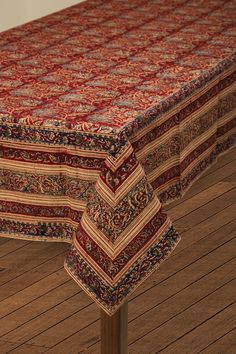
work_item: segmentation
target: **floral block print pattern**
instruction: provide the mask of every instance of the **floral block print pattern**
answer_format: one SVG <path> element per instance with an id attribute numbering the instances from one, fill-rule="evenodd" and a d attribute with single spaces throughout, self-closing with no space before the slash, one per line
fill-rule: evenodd
<path id="1" fill-rule="evenodd" d="M 235 1 L 225 0 L 155 0 L 113 1 L 89 0 L 0 34 L 0 236 L 34 240 L 63 241 L 71 244 L 64 267 L 80 286 L 110 315 L 126 300 L 128 295 L 144 281 L 176 247 L 181 239 L 161 206 L 182 196 L 195 180 L 224 152 L 234 145 L 236 132 L 236 52 Z"/>

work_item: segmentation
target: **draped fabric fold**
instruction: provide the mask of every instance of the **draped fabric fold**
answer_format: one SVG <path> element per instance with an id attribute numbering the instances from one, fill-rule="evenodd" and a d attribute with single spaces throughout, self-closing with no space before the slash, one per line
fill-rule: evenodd
<path id="1" fill-rule="evenodd" d="M 75 279 L 109 314 L 113 313 L 116 309 L 126 298 L 170 253 L 175 247 L 180 239 L 167 216 L 163 211 L 160 203 L 135 155 L 132 146 L 122 133 L 121 136 L 114 139 L 111 149 L 104 161 L 100 174 L 95 184 L 94 190 L 83 213 L 79 227 L 75 234 L 74 244 L 66 259 L 65 267 Z"/>

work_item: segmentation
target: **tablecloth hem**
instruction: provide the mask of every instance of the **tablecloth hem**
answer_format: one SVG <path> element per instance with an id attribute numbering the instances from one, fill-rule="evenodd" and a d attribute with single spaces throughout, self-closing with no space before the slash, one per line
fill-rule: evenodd
<path id="1" fill-rule="evenodd" d="M 59 242 L 71 244 L 73 243 L 73 240 L 71 240 L 64 238 L 57 238 L 47 237 L 43 236 L 41 237 L 30 235 L 26 236 L 22 236 L 22 234 L 16 233 L 1 233 L 0 231 L 0 237 L 14 239 L 18 239 L 27 241 L 31 241 L 50 242 Z"/>
<path id="2" fill-rule="evenodd" d="M 174 235 L 176 235 L 176 237 L 173 242 L 174 242 L 170 249 L 164 253 L 164 254 L 150 270 L 139 280 L 133 285 L 129 287 L 128 295 L 126 294 L 113 305 L 106 305 L 105 302 L 100 299 L 93 291 L 89 290 L 87 285 L 83 281 L 76 275 L 76 271 L 73 271 L 67 261 L 66 259 L 63 266 L 68 273 L 81 288 L 95 301 L 97 305 L 101 308 L 111 317 L 120 307 L 135 290 L 151 275 L 154 271 L 158 269 L 162 262 L 166 260 L 170 255 L 174 251 L 181 239 L 180 235 L 176 233 L 175 228 L 174 230 L 173 225 L 169 230 Z M 165 237 L 167 233 L 168 235 L 168 230 L 165 234 Z M 164 236 L 162 239 L 163 240 Z"/>
<path id="3" fill-rule="evenodd" d="M 199 173 L 189 184 L 189 185 L 181 190 L 181 194 L 179 196 L 178 194 L 170 198 L 165 200 L 161 200 L 161 196 L 159 194 L 158 197 L 161 201 L 163 206 L 166 206 L 174 202 L 175 201 L 179 200 L 185 196 L 185 195 L 195 183 L 198 180 L 202 177 L 204 173 L 214 166 L 218 161 L 218 159 L 226 154 L 232 149 L 236 147 L 236 135 L 235 138 L 233 136 L 233 141 L 230 146 L 230 144 L 224 147 L 223 147 L 223 143 L 221 147 L 223 148 L 222 151 L 218 153 L 216 153 L 214 158 L 212 162 L 209 165 L 199 172 Z"/>

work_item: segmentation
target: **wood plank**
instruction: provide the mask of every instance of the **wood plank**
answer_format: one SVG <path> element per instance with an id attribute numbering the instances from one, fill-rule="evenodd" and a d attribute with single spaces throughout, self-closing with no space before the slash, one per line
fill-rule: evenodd
<path id="1" fill-rule="evenodd" d="M 100 330 L 100 325 L 99 327 L 100 319 L 100 313 L 99 309 L 95 303 L 92 303 L 70 317 L 45 331 L 27 342 L 27 344 L 30 344 L 42 346 L 52 347 L 59 343 L 63 341 L 63 350 L 65 350 L 65 344 L 67 339 L 77 332 L 80 331 L 88 326 L 92 323 L 97 322 L 97 332 L 95 337 L 98 338 Z M 80 341 L 81 345 L 86 342 L 83 337 Z M 78 344 L 77 348 L 79 351 L 81 347 Z M 90 337 L 89 342 L 92 341 Z"/>
<path id="2" fill-rule="evenodd" d="M 172 202 L 165 206 L 165 209 L 168 210 L 180 204 L 184 201 L 220 181 L 224 180 L 233 173 L 235 172 L 236 166 L 235 159 L 236 161 L 236 148 L 233 148 L 228 154 L 223 156 L 213 165 L 197 180 L 195 182 L 182 198 Z"/>
<path id="3" fill-rule="evenodd" d="M 155 328 L 161 326 L 172 318 L 179 314 L 216 290 L 236 277 L 236 257 L 233 260 L 222 265 L 222 266 L 207 274 L 198 280 L 170 297 L 166 288 L 166 298 L 161 303 L 154 307 L 150 304 L 150 309 L 141 315 L 129 321 L 129 335 L 130 343 L 133 342 Z M 98 343 L 89 348 L 92 350 L 98 350 L 99 346 Z M 158 286 L 155 293 L 158 297 Z M 130 318 L 134 317 L 131 311 Z M 144 300 L 140 296 L 140 301 Z M 147 300 L 149 297 L 147 293 Z M 150 320 L 150 318 L 155 320 Z"/>
<path id="4" fill-rule="evenodd" d="M 6 268 L 1 274 L 1 285 L 7 282 L 41 264 L 48 260 L 49 255 L 52 257 L 64 251 L 66 246 L 68 249 L 68 245 L 60 243 L 55 243 L 51 244 L 46 242 L 38 242 L 34 241 L 4 257 L 0 258 L 0 267 Z"/>
<path id="5" fill-rule="evenodd" d="M 94 342 L 97 342 L 100 338 L 99 334 L 100 324 L 100 320 L 98 319 L 87 327 L 84 328 L 72 336 L 69 337 L 62 341 L 52 348 L 47 351 L 47 354 L 73 354 L 82 353 L 84 354 L 85 350 L 91 346 Z M 98 352 L 95 353 L 98 354 Z M 89 332 L 89 337 L 88 335 Z"/>
<path id="6" fill-rule="evenodd" d="M 222 181 L 235 182 L 236 180 L 236 173 L 234 173 L 229 176 L 223 179 L 225 180 Z"/>
<path id="7" fill-rule="evenodd" d="M 161 286 L 156 287 L 156 296 L 163 293 L 165 295 L 160 300 L 153 301 L 152 297 L 150 298 L 150 294 L 146 294 L 146 299 L 140 297 L 140 301 L 147 301 L 150 299 L 150 304 L 145 307 L 142 312 L 136 311 L 134 306 L 130 307 L 130 324 L 129 322 L 130 330 L 130 341 L 133 342 L 138 338 L 143 336 L 147 332 L 153 330 L 156 326 L 160 326 L 167 321 L 202 299 L 203 297 L 207 296 L 226 283 L 234 279 L 236 272 L 232 267 L 236 265 L 236 260 L 228 262 L 214 270 L 206 274 L 196 281 L 185 286 L 177 288 L 173 280 L 173 286 L 175 286 L 175 292 L 169 295 L 169 289 Z M 155 318 L 155 321 L 150 321 L 150 318 Z M 143 326 L 137 326 L 141 322 Z"/>
<path id="8" fill-rule="evenodd" d="M 77 314 L 89 305 L 93 303 L 91 299 L 81 290 L 79 293 L 71 297 L 68 296 L 66 300 L 38 316 L 33 317 L 34 309 L 33 302 L 31 307 L 32 313 L 32 319 L 21 325 L 14 330 L 2 337 L 4 340 L 15 341 L 21 343 L 25 343 L 29 340 L 37 336 L 56 325 L 60 323 L 66 323 L 62 322 L 70 318 L 77 313 Z M 82 324 L 79 324 L 79 320 L 76 316 L 76 329 L 80 325 L 82 328 Z"/>
<path id="9" fill-rule="evenodd" d="M 48 255 L 48 259 L 44 262 L 37 266 L 27 271 L 2 285 L 0 285 L 0 301 L 8 297 L 13 295 L 22 290 L 32 285 L 38 281 L 60 269 L 61 269 L 64 262 L 65 256 L 65 251 L 56 256 L 52 255 Z"/>
<path id="10" fill-rule="evenodd" d="M 45 323 L 46 321 L 47 323 L 47 320 L 43 320 L 45 321 L 41 321 Z M 220 240 L 221 238 L 220 234 L 219 236 L 218 236 Z M 29 322 L 29 327 L 30 329 L 31 325 Z M 213 239 L 213 241 L 214 241 L 214 240 Z M 224 243 L 224 240 L 223 241 Z M 59 312 L 60 312 L 60 311 L 59 310 Z M 49 317 L 50 317 L 50 316 L 49 315 Z M 14 339 L 14 336 L 13 337 Z"/>
<path id="11" fill-rule="evenodd" d="M 40 297 L 44 294 L 48 292 L 52 289 L 70 280 L 69 275 L 62 269 L 44 278 L 40 281 L 25 289 L 7 298 L 1 302 L 0 313 L 0 319 L 8 315 L 18 309 L 24 306 L 30 302 Z"/>
<path id="12" fill-rule="evenodd" d="M 16 250 L 25 246 L 30 243 L 29 241 L 21 240 L 11 239 L 13 240 L 6 239 L 7 242 L 7 240 L 11 242 L 8 242 L 2 243 L 0 249 L 0 258 L 9 254 L 10 253 L 14 252 Z"/>
<path id="13" fill-rule="evenodd" d="M 232 238 L 232 233 L 235 229 L 236 221 L 232 221 L 226 225 L 210 235 L 210 237 L 204 237 L 194 244 L 194 247 L 189 247 L 183 249 L 174 256 L 169 258 L 165 262 L 165 266 L 160 267 L 158 271 L 154 272 L 152 276 L 151 276 L 131 295 L 131 299 L 135 298 L 141 294 L 153 288 L 154 286 L 163 282 L 167 279 L 173 276 L 187 267 L 202 259 L 201 263 L 206 259 L 205 257 L 212 252 L 216 250 Z M 218 256 L 220 252 L 218 250 L 216 254 Z M 194 271 L 195 267 L 191 270 Z"/>
<path id="14" fill-rule="evenodd" d="M 173 295 L 184 288 L 200 279 L 202 277 L 231 259 L 235 256 L 236 239 L 233 239 L 214 251 L 210 253 L 206 256 L 191 264 L 187 267 L 183 269 L 159 284 L 159 286 L 150 288 L 147 295 L 146 292 L 142 293 L 142 297 L 131 299 L 129 306 L 131 312 L 130 317 L 132 320 L 133 316 L 137 317 L 141 314 L 160 303 L 165 300 L 168 293 L 168 297 Z"/>
<path id="15" fill-rule="evenodd" d="M 204 257 L 190 266 L 187 272 L 185 269 L 184 272 L 177 273 L 175 276 L 177 280 L 175 284 L 183 287 L 190 283 L 199 278 L 207 272 L 215 268 L 234 256 L 233 245 L 234 240 L 222 246 L 220 250 L 218 248 L 216 251 L 212 252 L 210 258 L 208 254 L 208 259 L 204 259 Z M 36 337 L 31 341 L 29 343 L 38 345 L 43 346 L 43 345 L 51 347 L 59 342 L 64 338 L 73 334 L 76 332 L 75 327 L 76 322 L 77 329 L 81 327 L 81 322 L 84 317 L 79 313 L 62 322 L 48 330 L 44 332 L 40 335 Z M 137 299 L 138 305 L 138 310 L 136 304 L 133 305 L 136 311 L 143 312 L 145 307 L 150 306 L 150 301 L 145 301 L 146 294 L 139 303 Z M 173 288 L 173 282 L 168 278 L 163 286 L 171 293 L 179 290 L 179 288 Z M 159 291 L 158 299 L 162 296 L 162 301 L 166 295 L 166 291 L 163 292 L 163 294 Z M 153 301 L 156 301 L 157 297 L 156 295 L 156 291 L 153 290 Z M 93 314 L 93 319 L 94 321 L 99 318 L 98 314 Z M 222 253 L 224 255 L 220 258 L 217 255 Z M 132 301 L 130 305 L 132 309 Z M 197 271 L 195 276 L 194 271 Z M 195 277 L 192 277 L 194 273 Z"/>
<path id="16" fill-rule="evenodd" d="M 102 309 L 100 312 L 101 321 L 100 327 L 101 325 L 101 354 L 128 354 L 128 302 L 125 302 L 116 312 L 113 316 L 108 316 Z"/>
<path id="17" fill-rule="evenodd" d="M 90 304 L 68 318 L 38 335 L 27 342 L 27 344 L 42 346 L 52 347 L 64 340 L 68 338 L 77 332 L 80 331 L 88 326 L 92 323 L 99 321 L 100 315 L 99 309 L 95 303 Z M 98 331 L 96 337 L 98 336 L 99 332 L 99 323 L 98 325 Z"/>
<path id="18" fill-rule="evenodd" d="M 225 335 L 220 338 L 209 346 L 201 351 L 202 354 L 219 354 L 224 353 L 231 354 L 235 354 L 236 350 L 236 328 L 233 329 L 233 330 L 229 332 Z"/>
<path id="19" fill-rule="evenodd" d="M 236 188 L 234 188 L 229 191 L 220 195 L 220 196 L 214 199 L 198 208 L 194 210 L 194 212 L 189 213 L 178 220 L 178 225 L 180 225 L 185 228 L 185 231 L 190 228 L 200 223 L 206 219 L 212 216 L 225 209 L 225 208 L 234 204 L 236 200 Z"/>
<path id="20" fill-rule="evenodd" d="M 129 348 L 130 354 L 146 354 L 148 349 L 151 354 L 165 349 L 166 347 L 189 331 L 195 328 L 210 318 L 223 310 L 235 301 L 235 294 L 236 280 L 233 280 L 203 299 L 202 300 L 161 326 L 153 330 L 133 343 Z M 158 340 L 153 341 L 154 337 Z M 161 337 L 161 341 L 157 339 Z"/>
<path id="21" fill-rule="evenodd" d="M 78 354 L 97 354 L 101 353 L 99 351 L 99 343 L 98 343 L 93 346 L 78 352 Z"/>
<path id="22" fill-rule="evenodd" d="M 15 329 L 20 327 L 24 324 L 35 318 L 37 318 L 42 314 L 47 313 L 49 309 L 53 308 L 76 294 L 81 290 L 73 280 L 69 280 L 62 285 L 56 287 L 45 294 L 25 305 L 19 308 L 10 314 L 6 316 L 0 320 L 0 335 L 2 336 Z M 10 336 L 12 338 L 4 339 L 11 341 L 16 340 L 16 337 Z"/>
<path id="23" fill-rule="evenodd" d="M 211 172 L 208 174 L 197 180 L 187 191 L 182 198 L 180 198 L 166 205 L 165 208 L 167 211 L 198 194 L 199 193 L 216 184 L 221 181 L 226 182 L 234 182 L 235 180 L 229 177 L 234 175 L 235 173 L 235 161 L 233 161 L 228 164 L 224 166 L 224 169 L 218 169 L 213 172 Z"/>
<path id="24" fill-rule="evenodd" d="M 16 354 L 39 354 L 43 353 L 48 350 L 48 348 L 36 347 L 37 346 L 24 345 L 19 348 L 18 349 L 19 345 L 18 343 L 12 343 L 0 340 L 0 353 L 3 354 L 13 353 Z"/>
<path id="25" fill-rule="evenodd" d="M 3 237 L 0 237 L 0 246 L 3 245 L 3 244 L 11 241 L 11 239 Z"/>
<path id="26" fill-rule="evenodd" d="M 191 294 L 195 294 L 197 297 L 197 290 L 203 292 L 200 294 L 206 293 L 211 290 L 213 286 L 219 286 L 219 280 L 226 281 L 232 278 L 232 269 L 235 269 L 236 264 L 234 260 L 230 265 L 226 264 L 222 266 L 222 269 L 219 269 L 216 274 L 210 273 L 207 277 L 203 279 L 198 283 L 194 286 L 194 281 L 193 284 L 193 289 L 188 290 L 186 294 L 186 298 L 192 301 Z M 182 295 L 178 295 L 177 300 L 173 299 L 170 299 L 168 304 L 163 304 L 163 314 L 167 314 L 167 309 L 170 308 L 169 316 L 172 312 L 173 308 L 173 304 L 181 305 L 181 304 L 186 306 L 187 302 L 181 302 Z M 57 345 L 52 352 L 53 353 L 60 349 L 60 352 L 63 352 L 63 347 L 65 351 L 65 342 L 69 346 L 73 346 L 73 342 L 76 343 L 79 337 L 79 333 L 77 333 L 68 339 Z M 130 308 L 130 318 L 134 317 L 134 314 L 137 315 L 137 306 L 140 306 L 145 299 L 146 295 L 144 298 L 140 297 L 139 298 L 133 308 Z M 162 300 L 164 301 L 168 296 L 170 292 L 170 288 L 177 285 L 182 283 L 178 280 L 172 283 L 170 287 L 166 287 L 166 284 L 163 285 L 165 293 Z M 143 318 L 138 318 L 137 323 L 135 322 L 134 328 L 130 327 L 130 337 L 133 333 L 136 328 L 143 328 L 144 322 Z M 148 293 L 146 301 L 149 302 L 149 309 L 153 302 L 151 302 L 157 298 L 160 299 L 160 292 L 157 287 L 156 291 L 154 291 L 152 300 L 151 300 Z M 152 315 L 147 315 L 147 322 L 151 323 L 154 321 L 150 321 L 150 317 L 158 319 L 154 322 L 158 321 L 160 314 L 159 309 L 156 317 Z M 92 338 L 91 333 L 84 334 L 84 335 L 90 345 L 91 343 L 90 338 Z M 97 351 L 100 345 L 96 344 L 96 349 Z M 192 279 L 192 271 L 190 271 L 190 275 Z M 138 326 L 141 321 L 142 326 Z M 81 350 L 80 346 L 76 347 Z M 211 263 L 209 261 L 208 265 Z M 94 348 L 92 346 L 91 350 Z M 208 284 L 208 287 L 205 285 Z M 199 285 L 202 284 L 202 286 Z"/>
<path id="27" fill-rule="evenodd" d="M 40 347 L 25 345 L 11 351 L 10 354 L 41 354 L 46 352 L 47 350 L 48 349 Z"/>
<path id="28" fill-rule="evenodd" d="M 222 182 L 222 181 L 206 189 L 194 196 L 182 202 L 181 205 L 178 205 L 172 208 L 167 212 L 169 216 L 173 222 L 181 218 L 182 217 L 187 215 L 200 207 L 205 204 L 215 199 L 224 193 L 231 190 L 232 189 L 236 186 L 236 183 L 232 182 Z"/>
<path id="29" fill-rule="evenodd" d="M 218 230 L 227 226 L 227 224 L 232 222 L 232 220 L 235 220 L 236 208 L 236 204 L 231 205 L 220 212 L 208 218 L 206 213 L 206 219 L 197 225 L 193 226 L 192 228 L 185 231 L 181 232 L 181 237 L 182 239 L 175 251 L 170 257 L 175 257 L 180 252 L 194 244 L 200 240 L 209 236 L 213 234 Z M 178 229 L 179 223 L 175 221 L 174 226 Z"/>
<path id="30" fill-rule="evenodd" d="M 18 345 L 18 344 L 10 342 L 8 342 L 4 340 L 1 339 L 0 342 L 0 352 L 1 354 L 5 354 L 11 350 L 17 347 Z"/>
<path id="31" fill-rule="evenodd" d="M 210 168 L 209 169 L 205 171 L 205 175 L 207 175 L 215 171 L 216 170 L 220 169 L 225 168 L 225 165 L 232 161 L 236 160 L 236 148 L 235 146 L 231 148 L 231 149 L 217 157 L 216 163 L 212 164 Z"/>
<path id="32" fill-rule="evenodd" d="M 225 334 L 231 330 L 236 327 L 236 304 L 232 304 L 199 326 L 174 342 L 164 350 L 163 349 L 162 354 L 176 354 L 176 352 L 183 353 L 196 353 L 201 352 L 205 347 L 213 342 L 219 338 L 223 334 Z M 236 289 L 235 291 L 235 299 L 236 297 Z"/>
<path id="33" fill-rule="evenodd" d="M 133 346 L 149 338 L 144 347 L 137 345 L 135 354 L 154 354 L 157 350 L 152 348 L 157 343 L 162 348 L 168 345 L 164 351 L 172 350 L 176 344 L 184 349 L 183 338 L 191 343 L 191 333 L 195 336 L 193 340 L 197 348 L 201 346 L 201 354 L 213 348 L 209 353 L 215 354 L 224 352 L 234 353 L 235 343 L 228 329 L 232 324 L 224 322 L 227 305 L 211 316 L 206 316 L 205 303 L 200 307 L 202 301 L 217 291 L 233 278 L 235 270 L 235 262 L 233 251 L 233 238 L 236 223 L 235 219 L 236 205 L 229 205 L 233 202 L 235 192 L 230 187 L 228 191 L 224 184 L 235 186 L 235 164 L 231 161 L 235 160 L 236 148 L 228 161 L 228 153 L 214 165 L 214 169 L 209 169 L 205 175 L 193 186 L 182 200 L 178 202 L 180 209 L 182 201 L 193 199 L 189 205 L 192 209 L 188 215 L 183 214 L 173 224 L 181 230 L 182 240 L 175 251 L 159 270 L 146 280 L 143 285 L 139 287 L 131 297 L 130 308 L 130 341 Z M 20 307 L 14 308 L 13 312 L 5 317 L 4 326 L 9 326 L 10 332 L 5 335 L 0 343 L 0 354 L 2 345 L 11 345 L 11 349 L 15 349 L 14 354 L 33 354 L 32 348 L 41 348 L 49 354 L 98 354 L 100 345 L 99 324 L 99 309 L 83 291 L 73 295 L 73 288 L 69 281 L 51 288 L 39 297 L 33 296 L 29 302 Z M 60 269 L 60 260 L 63 260 L 67 244 L 62 244 L 61 252 L 54 254 L 55 244 L 36 243 L 30 242 L 37 246 L 26 246 L 27 253 L 32 248 L 33 258 L 42 257 L 40 261 L 33 259 L 32 268 L 23 263 L 24 255 L 17 249 L 10 253 L 6 271 L 0 272 L 8 282 L 0 288 L 0 298 L 6 298 L 25 290 L 35 283 Z M 0 244 L 4 245 L 3 256 L 16 246 L 17 240 L 0 239 Z M 210 332 L 208 325 L 216 326 L 217 337 L 210 333 L 212 344 L 208 345 L 207 338 L 203 331 Z M 223 182 L 221 192 L 214 194 L 210 188 L 211 196 L 209 197 L 206 192 L 212 184 L 219 186 L 219 182 Z M 218 300 L 218 305 L 223 306 L 223 294 Z M 198 323 L 191 323 L 191 316 L 198 318 Z M 199 199 L 198 195 L 205 190 L 205 196 Z M 42 256 L 42 249 L 47 253 L 47 257 Z M 197 339 L 200 333 L 202 337 L 199 344 Z M 36 248 L 43 246 L 38 254 Z M 25 259 L 31 263 L 32 256 Z M 163 327 L 163 336 L 158 334 Z M 182 322 L 186 322 L 186 327 L 182 328 Z M 166 330 L 170 341 L 166 341 Z M 189 209 L 184 203 L 184 207 L 188 213 Z M 213 311 L 211 301 L 209 310 Z M 193 307 L 192 315 L 188 312 Z M 177 352 L 184 352 L 177 348 Z M 10 244 L 13 240 L 15 246 Z M 5 291 L 3 296 L 1 290 Z M 0 263 L 1 268 L 4 264 Z"/>

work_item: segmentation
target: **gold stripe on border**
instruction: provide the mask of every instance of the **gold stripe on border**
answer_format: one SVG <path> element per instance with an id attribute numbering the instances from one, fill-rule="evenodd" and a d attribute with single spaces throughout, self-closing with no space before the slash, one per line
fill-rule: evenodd
<path id="1" fill-rule="evenodd" d="M 65 261 L 64 266 L 65 269 L 68 273 L 81 288 L 99 305 L 108 315 L 112 315 L 116 310 L 118 306 L 117 305 L 111 306 L 105 306 L 101 301 L 97 299 L 96 295 L 87 288 L 85 284 L 81 281 L 69 267 Z M 166 253 L 164 258 L 160 259 L 151 269 L 151 270 L 147 272 L 143 278 L 136 284 L 132 288 L 129 294 L 130 295 L 135 291 L 137 287 L 141 285 L 152 273 L 159 268 L 161 263 L 169 257 L 170 255 L 174 250 L 178 244 L 180 240 L 180 237 L 170 250 Z M 128 299 L 124 298 L 119 302 L 119 306 L 120 306 Z"/>
<path id="2" fill-rule="evenodd" d="M 232 110 L 225 115 L 219 118 L 217 122 L 217 124 L 218 128 L 223 126 L 230 121 L 234 119 L 236 119 L 236 108 Z"/>
<path id="3" fill-rule="evenodd" d="M 152 244 L 156 244 L 160 239 L 164 232 L 171 224 L 170 220 L 168 218 L 165 222 L 157 232 L 152 237 L 131 259 L 120 271 L 120 272 L 116 274 L 116 275 L 112 280 L 107 274 L 98 264 L 99 263 L 95 262 L 93 258 L 87 254 L 81 246 L 75 241 L 74 243 L 76 247 L 79 252 L 86 260 L 90 265 L 108 284 L 112 286 L 121 278 L 123 274 L 125 274 L 135 261 L 139 259 L 144 252 L 148 250 Z M 116 256 L 112 258 L 111 262 L 113 261 L 122 250 L 118 252 Z"/>
<path id="4" fill-rule="evenodd" d="M 132 154 L 133 150 L 132 145 L 129 144 L 129 146 L 125 146 L 120 153 L 120 155 L 116 158 L 111 157 L 113 156 L 108 156 L 110 157 L 106 159 L 106 165 L 114 172 L 119 168 L 128 157 Z"/>
<path id="5" fill-rule="evenodd" d="M 215 123 L 210 129 L 198 136 L 187 145 L 180 153 L 180 163 L 182 163 L 185 159 L 188 156 L 194 151 L 201 145 L 208 140 L 211 136 L 215 134 L 217 130 L 217 126 Z"/>
<path id="6" fill-rule="evenodd" d="M 78 227 L 79 223 L 69 218 L 61 217 L 52 217 L 31 216 L 24 214 L 5 213 L 0 212 L 0 219 L 1 217 L 5 220 L 11 220 L 23 222 L 28 222 L 35 225 L 42 222 L 51 223 L 55 223 L 68 224 L 72 225 L 76 228 Z"/>
<path id="7" fill-rule="evenodd" d="M 214 106 L 216 106 L 220 99 L 229 94 L 232 90 L 233 93 L 235 89 L 235 83 L 229 87 L 224 90 L 225 94 L 220 97 L 218 95 L 214 97 L 208 101 L 201 107 L 194 112 L 189 115 L 189 117 L 184 120 L 177 125 L 173 127 L 162 135 L 163 136 L 159 137 L 147 144 L 141 149 L 136 152 L 136 156 L 141 159 L 153 150 L 157 148 L 157 147 L 165 142 L 170 136 L 175 134 L 176 133 L 181 134 L 181 130 L 183 129 L 190 124 L 194 120 L 210 111 Z M 161 124 L 159 120 L 158 122 L 158 126 Z"/>
<path id="8" fill-rule="evenodd" d="M 28 194 L 24 192 L 10 191 L 0 189 L 0 200 L 11 202 L 16 202 L 25 205 L 29 204 L 43 206 L 47 207 L 47 206 L 51 207 L 55 206 L 70 207 L 78 211 L 84 211 L 86 207 L 87 202 L 77 201 L 72 199 L 66 196 L 50 196 L 35 194 Z"/>
<path id="9" fill-rule="evenodd" d="M 24 234 L 13 233 L 9 233 L 3 232 L 5 233 L 0 233 L 0 237 L 7 238 L 19 239 L 29 241 L 44 241 L 46 240 L 48 242 L 64 242 L 70 244 L 72 244 L 72 240 L 67 238 L 61 237 L 49 237 L 35 236 Z"/>
<path id="10" fill-rule="evenodd" d="M 96 182 L 95 189 L 97 190 L 98 194 L 102 196 L 102 197 L 110 206 L 114 208 L 125 196 L 129 191 L 130 190 L 130 186 L 135 186 L 144 176 L 145 175 L 142 168 L 140 164 L 138 164 L 135 169 L 128 177 L 128 178 L 123 181 L 121 185 L 117 188 L 115 192 L 112 192 L 111 190 L 102 179 L 98 179 L 97 184 Z"/>
<path id="11" fill-rule="evenodd" d="M 180 164 L 180 159 L 179 154 L 172 157 L 167 160 L 159 166 L 155 168 L 152 172 L 147 174 L 148 178 L 151 184 L 153 182 L 157 179 L 157 177 L 161 175 L 172 167 Z"/>
<path id="12" fill-rule="evenodd" d="M 144 146 L 143 148 L 136 152 L 136 155 L 139 161 L 143 159 L 160 145 L 161 145 L 165 142 L 171 139 L 171 137 L 179 133 L 179 128 L 178 126 L 174 126 L 166 132 L 161 136 L 149 143 Z"/>
<path id="13" fill-rule="evenodd" d="M 158 123 L 159 125 L 163 123 L 170 118 L 170 117 L 178 112 L 197 99 L 203 95 L 218 83 L 230 75 L 235 71 L 236 65 L 232 65 L 229 69 L 219 76 L 210 81 L 206 86 L 200 89 L 196 92 L 194 93 L 185 100 L 181 102 L 168 112 L 165 113 L 161 115 L 158 119 Z M 152 121 L 149 125 L 138 131 L 130 137 L 130 142 L 134 143 L 149 132 L 155 128 L 157 124 L 156 120 Z"/>
<path id="14" fill-rule="evenodd" d="M 159 198 L 154 197 L 146 208 L 133 220 L 119 236 L 114 244 L 100 231 L 94 223 L 89 217 L 85 211 L 81 220 L 81 225 L 86 233 L 93 239 L 95 243 L 96 243 L 108 254 L 111 259 L 114 259 L 120 251 L 122 249 L 128 245 L 132 239 L 136 236 L 138 232 L 142 230 L 145 225 L 147 225 L 154 216 L 161 208 L 161 204 L 158 199 Z"/>
<path id="15" fill-rule="evenodd" d="M 181 175 L 181 179 L 182 179 L 187 175 L 198 165 L 200 161 L 207 157 L 207 156 L 211 154 L 211 152 L 215 149 L 217 142 L 216 140 L 213 145 L 212 145 L 195 159 L 194 160 L 194 161 L 187 166 L 182 172 Z"/>
<path id="16" fill-rule="evenodd" d="M 67 176 L 76 177 L 83 180 L 92 181 L 96 181 L 100 173 L 100 170 L 83 169 L 76 167 L 70 167 L 65 165 L 61 165 L 39 164 L 35 163 L 18 161 L 5 159 L 0 157 L 0 168 L 26 173 L 31 173 L 47 175 L 51 176 L 56 175 L 60 175 Z"/>
<path id="17" fill-rule="evenodd" d="M 65 154 L 91 158 L 96 158 L 105 159 L 107 156 L 107 152 L 98 151 L 90 150 L 84 150 L 80 149 L 76 146 L 66 146 L 66 147 L 59 145 L 42 145 L 38 143 L 28 143 L 21 141 L 17 142 L 13 139 L 10 143 L 9 140 L 11 139 L 2 139 L 2 141 L 0 137 L 0 142 L 3 147 L 13 148 L 21 150 L 30 150 L 34 151 L 39 152 L 39 151 L 49 153 L 65 153 Z"/>

